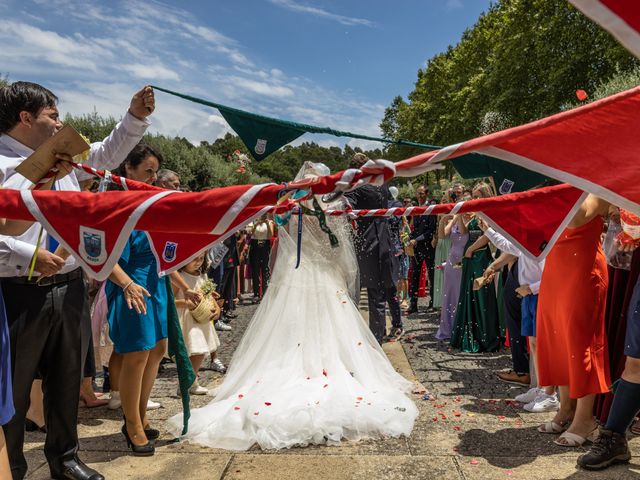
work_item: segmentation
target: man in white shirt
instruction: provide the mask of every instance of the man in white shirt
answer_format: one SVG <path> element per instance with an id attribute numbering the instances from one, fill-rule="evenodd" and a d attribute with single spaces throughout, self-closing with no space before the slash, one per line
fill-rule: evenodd
<path id="1" fill-rule="evenodd" d="M 36 223 L 20 237 L 0 236 L 0 275 L 10 332 L 13 378 L 13 394 L 16 413 L 12 420 L 4 426 L 13 479 L 23 479 L 27 472 L 27 464 L 23 454 L 24 425 L 32 380 L 38 374 L 42 375 L 44 390 L 47 434 L 44 450 L 53 479 L 100 480 L 104 477 L 78 460 L 77 414 L 79 390 L 91 332 L 88 300 L 82 273 L 73 256 L 65 260 L 53 253 L 57 242 L 44 231 L 38 246 L 40 224 Z M 57 106 L 57 97 L 44 87 L 30 82 L 16 82 L 0 89 L 0 173 L 5 188 L 28 189 L 34 185 L 15 171 L 16 167 L 62 127 Z M 153 89 L 145 87 L 133 96 L 127 112 L 105 141 L 92 144 L 88 164 L 95 167 L 110 169 L 117 167 L 140 140 L 149 125 L 146 118 L 155 108 Z M 80 191 L 78 181 L 88 177 L 85 173 L 71 173 L 55 180 L 54 189 Z M 35 253 L 35 279 L 27 280 L 29 265 Z M 62 152 L 57 155 L 59 160 L 70 160 L 69 156 Z M 42 280 L 36 283 L 41 274 Z"/>

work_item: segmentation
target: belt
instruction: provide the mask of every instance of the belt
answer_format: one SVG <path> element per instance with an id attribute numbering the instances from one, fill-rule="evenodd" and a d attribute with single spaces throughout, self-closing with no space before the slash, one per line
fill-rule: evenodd
<path id="1" fill-rule="evenodd" d="M 40 279 L 40 277 L 33 277 L 30 281 L 27 276 L 21 277 L 8 277 L 2 278 L 2 281 L 14 284 L 39 286 L 42 287 L 67 283 L 82 277 L 83 275 L 81 267 L 64 274 L 57 274 Z"/>
<path id="2" fill-rule="evenodd" d="M 258 245 L 261 246 L 270 241 L 268 240 L 262 240 L 252 239 L 252 242 L 254 242 Z"/>

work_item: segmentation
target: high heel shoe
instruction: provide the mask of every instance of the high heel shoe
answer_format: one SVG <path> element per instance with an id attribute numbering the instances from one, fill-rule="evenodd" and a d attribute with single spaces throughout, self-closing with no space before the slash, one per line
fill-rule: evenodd
<path id="1" fill-rule="evenodd" d="M 148 440 L 156 440 L 158 439 L 160 435 L 160 431 L 149 426 L 145 427 L 143 427 L 144 433 Z M 126 418 L 123 414 L 123 420 L 126 426 Z"/>
<path id="2" fill-rule="evenodd" d="M 27 432 L 31 432 L 38 431 L 42 433 L 47 433 L 46 425 L 40 426 L 39 426 L 33 421 L 27 418 L 25 418 L 25 429 Z"/>
<path id="3" fill-rule="evenodd" d="M 130 448 L 134 456 L 153 456 L 155 452 L 155 448 L 153 444 L 149 441 L 144 445 L 139 446 L 134 444 L 131 439 L 126 428 L 126 424 L 123 425 L 121 430 L 127 442 L 128 447 Z"/>

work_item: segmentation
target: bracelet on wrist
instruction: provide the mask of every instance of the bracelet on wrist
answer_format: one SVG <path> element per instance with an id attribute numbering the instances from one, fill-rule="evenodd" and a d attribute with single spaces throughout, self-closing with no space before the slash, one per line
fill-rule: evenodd
<path id="1" fill-rule="evenodd" d="M 132 279 L 130 282 L 123 287 L 122 288 L 123 292 L 124 292 L 134 283 Z"/>

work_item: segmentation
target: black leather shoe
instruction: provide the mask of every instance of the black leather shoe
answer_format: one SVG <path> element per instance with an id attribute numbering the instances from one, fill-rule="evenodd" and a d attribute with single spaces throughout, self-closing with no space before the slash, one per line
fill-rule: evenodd
<path id="1" fill-rule="evenodd" d="M 228 312 L 224 314 L 225 316 L 226 317 L 230 319 L 234 319 L 238 317 L 238 314 L 236 313 Z"/>
<path id="2" fill-rule="evenodd" d="M 68 479 L 75 480 L 105 480 L 105 477 L 85 464 L 77 458 L 72 458 L 62 462 L 61 471 L 56 472 L 52 468 L 51 473 L 51 477 L 56 480 L 64 480 Z"/>

